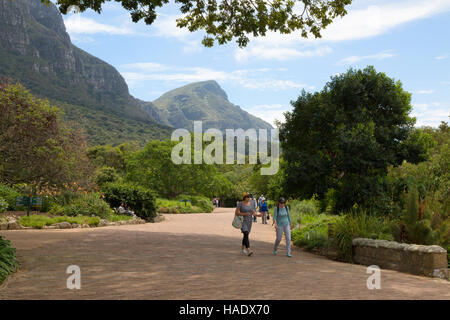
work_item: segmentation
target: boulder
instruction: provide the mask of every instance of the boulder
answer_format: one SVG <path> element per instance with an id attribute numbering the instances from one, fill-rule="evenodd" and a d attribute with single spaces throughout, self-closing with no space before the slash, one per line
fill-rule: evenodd
<path id="1" fill-rule="evenodd" d="M 57 228 L 62 229 L 68 229 L 72 228 L 72 225 L 68 222 L 59 222 L 61 223 L 54 224 Z"/>
<path id="2" fill-rule="evenodd" d="M 18 230 L 22 229 L 22 226 L 16 221 L 12 222 L 9 222 L 8 225 L 8 230 Z"/>
<path id="3" fill-rule="evenodd" d="M 82 223 L 81 228 L 89 228 L 91 227 L 87 224 L 83 224 Z"/>
<path id="4" fill-rule="evenodd" d="M 0 226 L 0 230 L 7 230 L 8 228 L 8 223 L 4 222 L 6 223 L 1 223 Z"/>

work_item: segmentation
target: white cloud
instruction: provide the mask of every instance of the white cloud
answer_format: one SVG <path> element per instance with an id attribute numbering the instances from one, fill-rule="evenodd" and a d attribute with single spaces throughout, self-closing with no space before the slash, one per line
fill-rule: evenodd
<path id="1" fill-rule="evenodd" d="M 436 56 L 435 59 L 438 60 L 443 60 L 448 58 L 448 55 L 442 55 L 440 56 Z"/>
<path id="2" fill-rule="evenodd" d="M 175 39 L 183 43 L 184 43 L 183 52 L 188 53 L 195 53 L 200 52 L 203 48 L 200 40 L 198 36 L 198 32 L 194 34 L 185 28 L 181 28 L 177 27 L 176 19 L 182 17 L 182 15 L 175 15 L 159 14 L 158 18 L 155 21 L 152 25 L 152 36 Z"/>
<path id="3" fill-rule="evenodd" d="M 248 47 L 243 49 L 237 49 L 235 55 L 235 59 L 239 61 L 244 57 L 275 59 L 277 57 L 284 56 L 287 58 L 294 58 L 305 57 L 300 52 L 305 52 L 305 46 L 346 41 L 365 39 L 381 35 L 401 25 L 420 19 L 424 19 L 440 13 L 450 11 L 450 0 L 405 0 L 393 2 L 374 0 L 356 2 L 348 7 L 348 14 L 342 18 L 335 19 L 326 29 L 322 31 L 322 38 L 316 39 L 312 35 L 306 39 L 301 37 L 299 32 L 288 34 L 282 34 L 275 32 L 269 32 L 263 37 L 250 37 L 250 43 Z M 312 50 L 306 50 L 313 57 L 312 53 L 319 53 Z M 298 6 L 297 11 L 302 10 L 302 6 Z M 264 55 L 263 50 L 267 50 L 269 52 Z M 330 53 L 329 49 L 324 55 Z"/>
<path id="4" fill-rule="evenodd" d="M 160 71 L 170 69 L 168 66 L 162 64 L 151 62 L 144 62 L 142 63 L 133 63 L 122 65 L 122 68 L 129 69 L 139 69 L 143 71 L 150 72 Z"/>
<path id="5" fill-rule="evenodd" d="M 381 52 L 381 53 L 363 56 L 351 56 L 343 59 L 338 63 L 348 65 L 353 64 L 359 62 L 363 60 L 381 60 L 393 57 L 397 55 L 392 53 L 386 52 Z"/>
<path id="6" fill-rule="evenodd" d="M 130 87 L 141 85 L 148 81 L 158 81 L 186 83 L 209 80 L 213 79 L 217 81 L 228 82 L 238 85 L 245 88 L 260 90 L 270 90 L 274 91 L 290 89 L 314 89 L 314 87 L 306 84 L 291 80 L 274 78 L 273 74 L 277 72 L 284 72 L 279 70 L 267 68 L 253 69 L 240 69 L 232 71 L 223 71 L 200 67 L 178 67 L 158 64 L 151 62 L 137 63 L 123 65 L 120 69 L 126 69 L 120 73 L 126 80 Z"/>
<path id="7" fill-rule="evenodd" d="M 435 93 L 435 90 L 431 89 L 427 90 L 419 90 L 415 93 L 420 94 L 431 94 Z"/>
<path id="8" fill-rule="evenodd" d="M 286 47 L 269 47 L 258 45 L 250 45 L 249 49 L 237 49 L 235 52 L 235 59 L 239 62 L 245 61 L 251 57 L 254 58 L 264 60 L 275 60 L 282 61 L 294 59 L 299 58 L 307 58 L 319 56 L 323 56 L 332 52 L 332 49 L 328 46 L 319 47 L 313 50 L 300 50 L 292 48 Z"/>
<path id="9" fill-rule="evenodd" d="M 91 34 L 104 33 L 112 35 L 125 35 L 134 34 L 135 32 L 131 29 L 123 26 L 119 27 L 106 24 L 99 23 L 94 20 L 89 18 L 83 17 L 79 14 L 74 14 L 63 20 L 67 31 L 70 35 L 79 34 Z"/>
<path id="10" fill-rule="evenodd" d="M 441 121 L 449 122 L 450 110 L 450 104 L 446 105 L 438 102 L 432 103 L 413 104 L 413 110 L 411 113 L 412 116 L 416 117 L 417 121 L 416 122 L 416 126 L 420 127 L 421 126 L 429 126 L 436 127 L 440 125 Z"/>
<path id="11" fill-rule="evenodd" d="M 275 120 L 280 120 L 278 121 L 284 122 L 285 118 L 283 114 L 287 111 L 291 111 L 293 107 L 289 106 L 285 106 L 278 104 L 271 105 L 258 105 L 246 108 L 246 111 L 253 115 L 262 119 L 274 126 L 275 126 Z"/>

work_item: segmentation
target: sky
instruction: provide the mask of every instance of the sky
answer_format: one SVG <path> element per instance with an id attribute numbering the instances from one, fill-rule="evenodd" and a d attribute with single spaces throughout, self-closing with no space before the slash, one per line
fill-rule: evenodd
<path id="1" fill-rule="evenodd" d="M 309 92 L 320 91 L 333 75 L 346 72 L 350 67 L 360 69 L 370 65 L 391 77 L 402 82 L 404 89 L 412 94 L 413 116 L 417 118 L 416 126 L 438 126 L 441 121 L 450 121 L 450 0 L 355 0 L 347 9 L 348 15 L 337 19 L 323 31 L 321 39 L 303 38 L 297 33 L 288 35 L 270 33 L 264 37 L 252 38 L 246 48 L 240 49 L 234 41 L 210 48 L 202 47 L 203 31 L 192 33 L 176 26 L 176 18 L 180 17 L 179 5 L 172 2 L 158 11 L 158 17 L 152 26 L 132 22 L 129 13 L 116 2 L 106 2 L 100 15 L 91 10 L 81 13 L 69 13 L 63 17 L 67 31 L 75 45 L 116 67 L 126 81 L 133 96 L 146 101 L 153 101 L 166 92 L 192 82 L 215 79 L 225 91 L 230 101 L 250 113 L 272 124 L 275 119 L 284 121 L 283 112 L 292 110 L 291 101 L 296 100 L 303 89 Z"/>

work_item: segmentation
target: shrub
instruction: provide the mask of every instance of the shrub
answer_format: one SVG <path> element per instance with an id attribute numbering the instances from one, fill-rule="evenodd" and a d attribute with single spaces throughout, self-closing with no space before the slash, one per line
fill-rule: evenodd
<path id="1" fill-rule="evenodd" d="M 214 206 L 210 200 L 209 198 L 202 196 L 181 195 L 177 197 L 177 200 L 189 199 L 191 202 L 192 206 L 196 206 L 200 208 L 200 210 L 196 212 L 206 212 L 210 213 L 214 210 Z"/>
<path id="2" fill-rule="evenodd" d="M 49 212 L 54 215 L 60 215 L 75 216 L 79 215 L 88 216 L 97 216 L 106 219 L 113 213 L 112 209 L 109 206 L 100 196 L 98 193 L 90 193 L 83 195 L 79 196 L 71 200 L 68 204 L 63 206 L 58 204 L 53 204 Z"/>
<path id="3" fill-rule="evenodd" d="M 16 252 L 15 248 L 11 247 L 10 241 L 3 239 L 0 235 L 0 285 L 4 281 L 7 276 L 12 273 L 17 271 L 19 265 L 18 261 L 16 257 Z"/>
<path id="4" fill-rule="evenodd" d="M 149 190 L 142 187 L 124 183 L 108 183 L 101 188 L 105 195 L 105 200 L 113 207 L 118 207 L 124 201 L 135 213 L 139 217 L 146 220 L 153 220 L 156 216 L 156 200 L 154 194 Z"/>
<path id="5" fill-rule="evenodd" d="M 22 195 L 16 190 L 15 189 L 5 185 L 1 184 L 0 185 L 0 197 L 4 199 L 8 203 L 8 207 L 7 210 L 14 210 L 16 201 L 16 197 L 18 197 Z"/>
<path id="6" fill-rule="evenodd" d="M 115 168 L 111 167 L 102 167 L 96 172 L 95 181 L 98 186 L 101 186 L 107 183 L 113 182 L 117 182 L 119 180 L 119 176 L 117 173 Z"/>
<path id="7" fill-rule="evenodd" d="M 8 206 L 9 206 L 7 201 L 1 197 L 0 198 L 0 213 L 1 213 L 5 212 L 8 208 Z"/>
<path id="8" fill-rule="evenodd" d="M 393 237 L 391 233 L 391 226 L 389 222 L 379 217 L 368 215 L 364 210 L 353 209 L 341 219 L 339 219 L 334 223 L 333 240 L 330 244 L 334 246 L 338 253 L 338 257 L 342 260 L 352 262 L 352 240 L 355 238 L 369 238 L 376 239 L 393 240 Z"/>
<path id="9" fill-rule="evenodd" d="M 289 203 L 290 214 L 291 216 L 291 220 L 293 224 L 304 224 L 313 221 L 314 219 L 313 217 L 319 215 L 319 202 L 317 201 L 315 195 L 309 200 L 294 200 Z"/>
<path id="10" fill-rule="evenodd" d="M 324 214 L 321 214 L 316 216 L 308 216 L 310 217 L 314 217 L 307 225 L 299 229 L 295 229 L 292 233 L 292 240 L 296 246 L 305 246 L 308 251 L 314 248 L 321 248 L 326 246 L 328 242 L 328 224 L 336 221 L 342 217 L 332 216 Z"/>
<path id="11" fill-rule="evenodd" d="M 121 221 L 131 220 L 132 218 L 131 216 L 127 215 L 125 215 L 115 214 L 111 216 L 107 219 L 112 222 Z"/>

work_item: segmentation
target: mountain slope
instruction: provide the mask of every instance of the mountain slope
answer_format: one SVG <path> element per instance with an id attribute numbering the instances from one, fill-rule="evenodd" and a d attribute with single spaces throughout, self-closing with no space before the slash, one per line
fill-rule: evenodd
<path id="1" fill-rule="evenodd" d="M 240 107 L 229 102 L 226 94 L 216 81 L 211 80 L 200 82 L 192 83 L 170 91 L 164 94 L 159 98 L 151 103 L 142 102 L 142 108 L 148 112 L 158 122 L 178 128 L 193 129 L 193 120 L 202 120 L 203 124 L 203 129 L 212 128 L 216 128 L 220 130 L 241 128 L 244 129 L 253 128 L 257 129 L 261 128 L 268 129 L 273 128 L 270 124 L 256 117 L 241 109 Z"/>
<path id="2" fill-rule="evenodd" d="M 139 139 L 141 143 L 153 138 L 170 136 L 170 128 L 155 122 L 151 116 L 140 107 L 140 103 L 129 94 L 128 86 L 118 71 L 112 66 L 74 46 L 67 33 L 61 15 L 55 5 L 46 6 L 39 0 L 0 0 L 0 75 L 8 76 L 20 82 L 34 94 L 54 101 L 66 103 L 64 110 L 67 117 L 81 124 L 85 130 L 92 132 L 92 125 L 98 126 L 99 131 L 106 133 L 95 137 L 95 143 L 118 143 L 109 136 L 118 136 L 117 131 L 110 135 L 107 130 L 116 130 L 121 127 L 126 128 L 134 128 L 141 131 L 143 136 L 129 135 L 127 129 L 119 134 L 126 140 Z M 121 121 L 122 126 L 111 126 L 111 122 Z M 88 134 L 88 139 L 92 142 L 92 134 Z M 93 123 L 92 118 L 101 120 Z"/>

